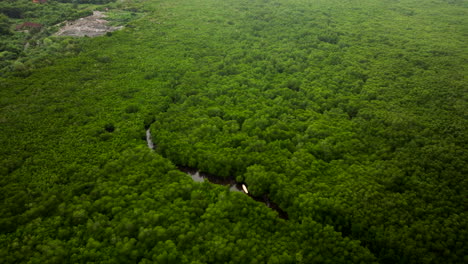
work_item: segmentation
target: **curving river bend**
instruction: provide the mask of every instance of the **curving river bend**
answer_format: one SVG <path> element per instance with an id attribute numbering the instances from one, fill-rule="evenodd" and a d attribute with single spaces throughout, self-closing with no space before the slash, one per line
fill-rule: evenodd
<path id="1" fill-rule="evenodd" d="M 210 174 L 201 172 L 194 168 L 183 166 L 178 166 L 179 170 L 186 173 L 196 182 L 202 182 L 206 180 L 211 183 L 226 186 L 230 186 L 230 191 L 238 192 L 242 192 L 258 202 L 262 202 L 270 208 L 278 212 L 280 218 L 287 219 L 289 218 L 286 212 L 282 210 L 279 206 L 270 200 L 267 195 L 260 197 L 255 197 L 247 193 L 242 190 L 242 184 L 235 181 L 233 177 L 226 178 L 220 177 Z M 152 140 L 150 128 L 146 129 L 146 139 L 148 147 L 153 150 L 155 149 L 155 145 Z"/>

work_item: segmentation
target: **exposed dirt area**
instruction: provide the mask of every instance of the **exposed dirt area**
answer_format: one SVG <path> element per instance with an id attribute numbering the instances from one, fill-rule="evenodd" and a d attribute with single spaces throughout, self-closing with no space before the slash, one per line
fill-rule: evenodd
<path id="1" fill-rule="evenodd" d="M 94 37 L 104 35 L 105 33 L 114 31 L 123 28 L 123 26 L 115 27 L 107 25 L 108 21 L 102 18 L 106 17 L 103 12 L 95 11 L 94 10 L 93 15 L 76 20 L 67 22 L 55 35 L 62 36 L 66 36 L 85 37 L 83 36 Z"/>

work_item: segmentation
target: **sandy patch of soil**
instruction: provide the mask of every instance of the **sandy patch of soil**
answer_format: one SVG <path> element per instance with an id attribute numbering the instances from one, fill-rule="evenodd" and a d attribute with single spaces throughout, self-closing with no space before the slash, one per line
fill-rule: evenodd
<path id="1" fill-rule="evenodd" d="M 123 28 L 123 26 L 115 27 L 107 25 L 108 21 L 102 18 L 106 17 L 104 13 L 98 11 L 94 11 L 93 15 L 86 17 L 73 21 L 67 22 L 55 35 L 61 36 L 65 36 L 84 37 L 84 36 L 93 37 L 104 35 L 105 33 L 114 31 Z"/>

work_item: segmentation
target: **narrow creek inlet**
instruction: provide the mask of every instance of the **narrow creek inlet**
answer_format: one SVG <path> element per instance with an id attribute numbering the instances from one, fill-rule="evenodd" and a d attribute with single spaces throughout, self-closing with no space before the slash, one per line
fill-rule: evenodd
<path id="1" fill-rule="evenodd" d="M 198 182 L 202 182 L 206 180 L 211 183 L 225 186 L 229 186 L 230 190 L 231 191 L 244 193 L 253 199 L 266 205 L 270 208 L 278 212 L 279 217 L 283 219 L 288 219 L 288 216 L 286 212 L 282 210 L 279 206 L 270 200 L 267 195 L 260 197 L 255 197 L 248 193 L 243 190 L 243 184 L 239 183 L 235 181 L 234 177 L 225 178 L 210 174 L 201 172 L 197 169 L 184 166 L 177 166 L 179 170 L 185 173 L 191 177 L 193 181 Z M 146 129 L 146 137 L 147 145 L 150 149 L 154 150 L 156 146 L 152 140 L 150 128 Z"/>

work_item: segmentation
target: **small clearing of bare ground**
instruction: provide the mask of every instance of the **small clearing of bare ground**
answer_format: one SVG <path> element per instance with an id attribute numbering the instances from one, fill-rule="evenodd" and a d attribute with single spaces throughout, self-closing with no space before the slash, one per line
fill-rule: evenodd
<path id="1" fill-rule="evenodd" d="M 103 12 L 95 11 L 94 10 L 93 15 L 76 20 L 67 22 L 55 35 L 62 36 L 67 36 L 82 37 L 86 36 L 90 37 L 94 37 L 103 35 L 109 32 L 115 31 L 124 27 L 122 26 L 115 27 L 107 25 L 108 21 L 102 18 L 106 17 Z"/>

